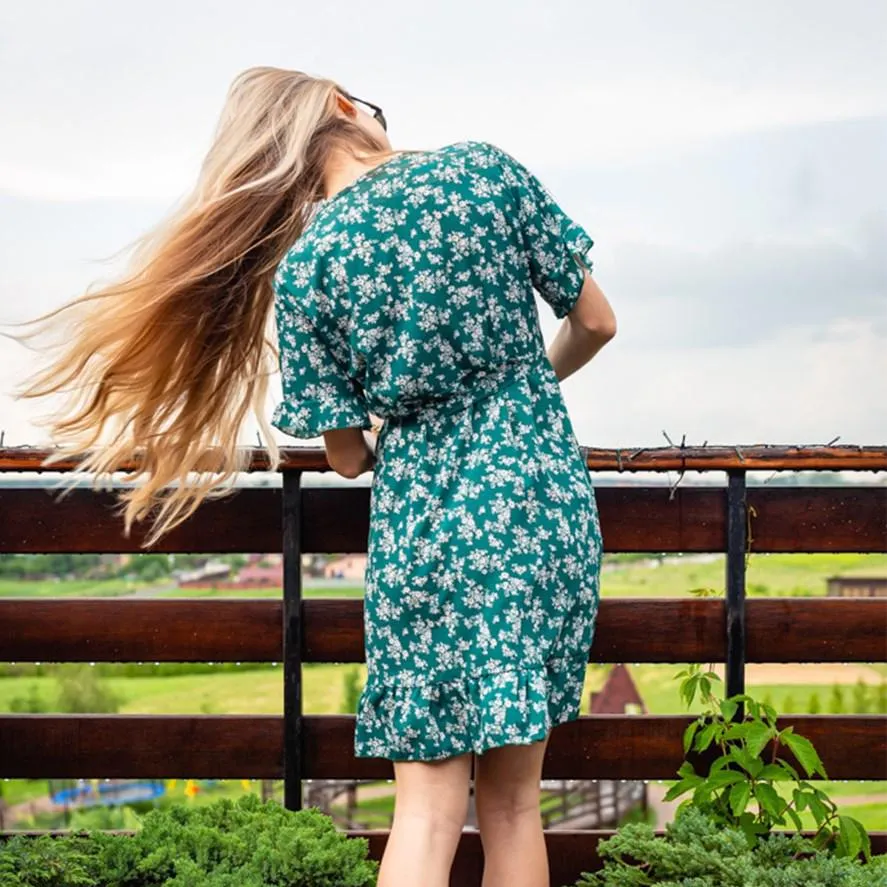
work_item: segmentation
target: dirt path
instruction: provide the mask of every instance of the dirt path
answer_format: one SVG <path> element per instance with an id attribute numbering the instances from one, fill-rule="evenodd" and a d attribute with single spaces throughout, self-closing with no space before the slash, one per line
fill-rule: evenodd
<path id="1" fill-rule="evenodd" d="M 745 667 L 746 684 L 855 684 L 860 678 L 866 684 L 880 685 L 884 679 L 877 670 L 861 664 L 828 663 L 820 664 L 778 663 L 747 663 Z M 723 681 L 724 677 L 724 663 L 716 663 L 712 669 Z"/>

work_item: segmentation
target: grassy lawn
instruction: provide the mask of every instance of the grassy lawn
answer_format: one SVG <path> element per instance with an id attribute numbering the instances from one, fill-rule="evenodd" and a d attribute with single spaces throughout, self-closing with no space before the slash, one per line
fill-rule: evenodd
<path id="1" fill-rule="evenodd" d="M 49 790 L 47 780 L 4 779 L 0 782 L 3 798 L 8 805 L 14 805 L 30 799 L 48 794 Z"/>
<path id="2" fill-rule="evenodd" d="M 870 570 L 880 572 L 887 570 L 887 555 L 875 554 L 753 554 L 749 560 L 747 587 L 749 596 L 762 595 L 786 596 L 799 595 L 824 595 L 826 578 L 847 571 Z M 602 576 L 602 594 L 612 597 L 671 597 L 688 595 L 691 589 L 704 587 L 723 590 L 725 566 L 723 554 L 706 561 L 695 560 L 692 554 L 654 567 L 644 564 L 623 564 L 605 570 Z M 0 579 L 0 597 L 120 596 L 129 594 L 147 586 L 123 579 L 95 581 L 25 581 Z M 281 588 L 239 590 L 211 589 L 158 589 L 157 598 L 247 597 L 256 598 L 281 597 Z M 363 593 L 363 585 L 312 584 L 312 580 L 306 577 L 304 590 L 305 597 L 360 597 Z"/>
<path id="3" fill-rule="evenodd" d="M 169 589 L 155 594 L 157 598 L 173 599 L 180 598 L 274 598 L 278 599 L 282 597 L 282 588 L 262 588 L 260 589 L 228 590 L 222 589 Z M 305 585 L 303 589 L 303 598 L 359 598 L 363 596 L 363 586 L 334 587 Z"/>
<path id="4" fill-rule="evenodd" d="M 853 817 L 861 822 L 867 831 L 881 831 L 887 829 L 887 805 L 880 803 L 845 806 L 838 804 L 840 814 Z M 818 828 L 810 811 L 804 810 L 800 814 L 803 829 L 813 829 Z"/>
<path id="5" fill-rule="evenodd" d="M 57 581 L 0 579 L 0 597 L 52 598 L 57 597 L 115 597 L 129 595 L 146 586 L 122 579 L 88 580 L 67 580 Z"/>
<path id="6" fill-rule="evenodd" d="M 119 710 L 123 714 L 282 714 L 283 669 L 279 666 L 222 673 L 168 676 L 105 678 L 103 684 L 126 700 Z M 303 666 L 303 687 L 304 709 L 307 714 L 338 713 L 342 704 L 343 676 L 353 665 L 314 663 Z M 57 684 L 53 677 L 0 677 L 0 711 L 8 711 L 13 697 L 26 695 L 32 685 L 36 687 L 39 697 L 48 703 L 54 702 Z M 361 681 L 365 681 L 365 666 L 361 665 Z"/>
<path id="7" fill-rule="evenodd" d="M 887 567 L 887 555 L 853 554 L 755 554 L 750 557 L 747 575 L 747 596 L 786 596 L 801 595 L 824 596 L 826 592 L 826 579 L 833 574 L 865 567 L 880 570 Z M 724 589 L 725 557 L 719 554 L 715 559 L 705 562 L 690 560 L 667 563 L 655 568 L 643 564 L 622 566 L 602 573 L 601 581 L 602 597 L 686 597 L 691 589 L 700 588 Z"/>

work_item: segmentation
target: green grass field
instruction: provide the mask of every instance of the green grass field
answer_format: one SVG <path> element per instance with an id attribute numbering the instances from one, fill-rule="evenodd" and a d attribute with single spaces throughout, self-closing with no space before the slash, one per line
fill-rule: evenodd
<path id="1" fill-rule="evenodd" d="M 806 595 L 825 595 L 827 577 L 844 572 L 867 570 L 880 573 L 887 570 L 887 555 L 869 554 L 755 554 L 748 559 L 747 592 L 749 596 L 764 595 L 783 596 Z M 724 555 L 715 555 L 704 562 L 689 554 L 654 567 L 645 564 L 621 564 L 605 569 L 602 575 L 602 595 L 610 597 L 672 597 L 689 595 L 692 589 L 705 588 L 723 590 L 725 568 Z M 25 581 L 0 579 L 0 597 L 125 596 L 151 587 L 122 580 L 87 581 Z M 166 598 L 244 597 L 257 598 L 280 597 L 281 588 L 253 589 L 239 591 L 206 589 L 162 589 L 169 582 L 158 585 L 157 597 Z M 362 586 L 313 585 L 310 578 L 306 576 L 304 590 L 305 597 L 360 597 L 363 592 Z"/>
<path id="2" fill-rule="evenodd" d="M 0 579 L 0 598 L 19 597 L 38 598 L 67 597 L 117 597 L 130 595 L 144 586 L 127 580 L 118 579 L 98 580 L 63 580 L 59 581 Z"/>
<path id="3" fill-rule="evenodd" d="M 826 578 L 836 574 L 865 567 L 874 570 L 883 570 L 887 565 L 887 555 L 853 554 L 759 554 L 749 557 L 746 585 L 748 596 L 824 596 L 826 592 Z M 602 597 L 680 597 L 689 595 L 691 589 L 706 588 L 724 591 L 725 557 L 719 555 L 708 562 L 693 560 L 691 556 L 653 568 L 645 565 L 625 565 L 603 571 L 601 579 Z"/>

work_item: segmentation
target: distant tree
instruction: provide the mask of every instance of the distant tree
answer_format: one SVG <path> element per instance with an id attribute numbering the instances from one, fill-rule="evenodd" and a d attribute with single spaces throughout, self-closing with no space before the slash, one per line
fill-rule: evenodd
<path id="1" fill-rule="evenodd" d="M 836 683 L 832 685 L 831 695 L 829 701 L 829 713 L 839 714 L 843 713 L 845 704 L 844 695 L 843 691 L 840 685 Z"/>
<path id="2" fill-rule="evenodd" d="M 869 712 L 868 686 L 860 676 L 857 680 L 853 688 L 853 713 L 864 714 Z"/>
<path id="3" fill-rule="evenodd" d="M 356 714 L 359 700 L 362 690 L 359 666 L 355 665 L 344 672 L 343 681 L 343 695 L 341 711 L 347 714 Z"/>
<path id="4" fill-rule="evenodd" d="M 875 690 L 875 709 L 878 713 L 887 714 L 887 681 L 883 681 Z"/>
<path id="5" fill-rule="evenodd" d="M 820 713 L 822 708 L 820 699 L 818 693 L 813 692 L 810 697 L 808 704 L 808 712 L 811 714 L 815 714 Z"/>
<path id="6" fill-rule="evenodd" d="M 72 664 L 60 667 L 57 673 L 58 690 L 57 711 L 64 713 L 116 713 L 124 700 L 109 689 L 101 680 L 94 669 L 87 664 Z"/>
<path id="7" fill-rule="evenodd" d="M 36 684 L 30 684 L 25 695 L 13 697 L 9 703 L 9 711 L 13 713 L 45 713 L 50 709 L 40 695 L 38 688 Z"/>
<path id="8" fill-rule="evenodd" d="M 790 693 L 784 699 L 782 708 L 784 713 L 788 714 L 796 712 L 796 703 L 794 698 Z"/>

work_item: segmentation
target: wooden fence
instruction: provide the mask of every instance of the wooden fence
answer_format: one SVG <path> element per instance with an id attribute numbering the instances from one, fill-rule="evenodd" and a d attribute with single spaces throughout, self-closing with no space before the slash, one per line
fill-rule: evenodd
<path id="1" fill-rule="evenodd" d="M 329 469 L 320 448 L 284 449 L 282 488 L 241 488 L 230 498 L 210 501 L 152 550 L 167 552 L 284 552 L 284 584 L 282 600 L 202 600 L 48 599 L 0 600 L 0 658 L 4 661 L 284 662 L 284 716 L 196 715 L 0 715 L 0 777 L 30 778 L 101 777 L 284 778 L 286 806 L 299 807 L 302 778 L 392 779 L 390 761 L 353 758 L 353 715 L 302 715 L 302 662 L 363 662 L 362 602 L 358 599 L 302 599 L 300 562 L 302 552 L 366 552 L 370 488 L 302 488 L 302 471 Z M 745 599 L 745 566 L 748 552 L 887 552 L 887 487 L 879 485 L 773 487 L 746 485 L 747 470 L 887 471 L 887 449 L 871 447 L 781 448 L 757 446 L 585 451 L 591 471 L 726 471 L 727 485 L 705 487 L 626 484 L 596 488 L 605 543 L 608 552 L 727 552 L 724 599 L 602 599 L 590 663 L 725 663 L 726 694 L 745 692 L 745 662 L 887 662 L 887 599 Z M 683 758 L 681 738 L 690 715 L 607 715 L 584 716 L 553 731 L 544 766 L 545 779 L 673 779 Z M 140 532 L 124 540 L 112 493 L 77 489 L 59 501 L 56 492 L 36 487 L 0 488 L 0 552 L 139 552 Z M 784 715 L 778 726 L 792 725 L 815 744 L 831 779 L 887 780 L 887 715 Z M 600 865 L 595 846 L 610 831 L 547 831 L 553 885 L 565 884 Z M 453 884 L 479 885 L 483 854 L 477 832 L 465 832 L 457 855 Z M 0 472 L 38 471 L 44 450 L 0 448 Z M 380 857 L 388 832 L 368 831 L 372 856 Z M 887 852 L 887 831 L 873 834 L 874 852 Z M 268 470 L 267 452 L 257 450 L 251 469 Z"/>

